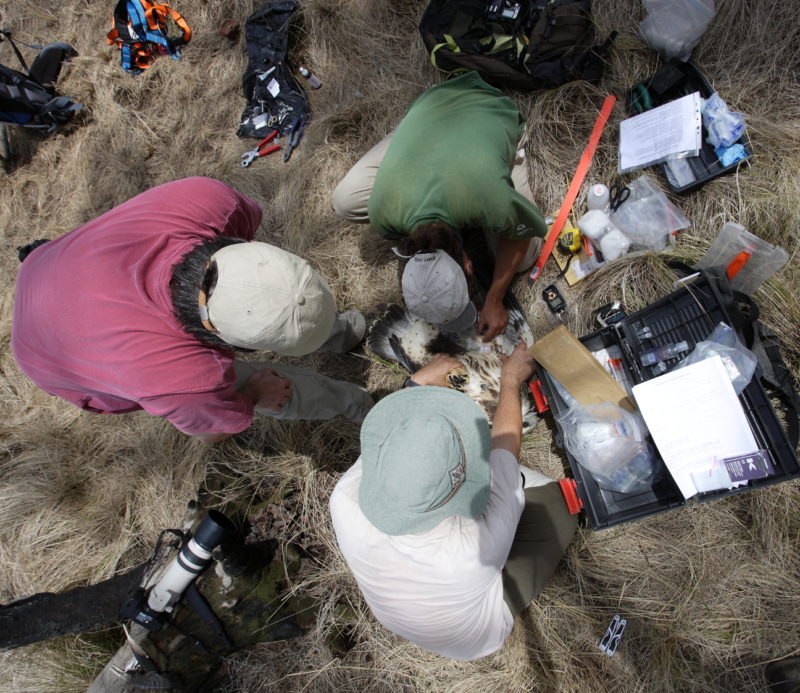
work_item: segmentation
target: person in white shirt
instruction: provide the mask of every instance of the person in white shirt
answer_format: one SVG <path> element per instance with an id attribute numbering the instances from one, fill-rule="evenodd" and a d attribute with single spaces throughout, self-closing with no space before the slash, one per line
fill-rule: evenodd
<path id="1" fill-rule="evenodd" d="M 329 503 L 338 545 L 375 617 L 384 627 L 426 649 L 455 659 L 476 659 L 497 651 L 512 630 L 514 618 L 544 587 L 564 553 L 576 527 L 576 517 L 569 515 L 559 488 L 553 480 L 518 464 L 521 434 L 520 388 L 532 374 L 533 363 L 523 344 L 503 363 L 498 407 L 492 430 L 478 405 L 466 395 L 443 386 L 445 376 L 457 361 L 441 354 L 412 377 L 409 386 L 382 399 L 367 416 L 361 428 L 361 457 L 338 481 Z"/>

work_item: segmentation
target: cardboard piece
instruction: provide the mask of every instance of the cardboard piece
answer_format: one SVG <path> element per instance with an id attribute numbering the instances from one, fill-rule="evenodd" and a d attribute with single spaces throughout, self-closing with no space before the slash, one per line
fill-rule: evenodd
<path id="1" fill-rule="evenodd" d="M 529 352 L 579 403 L 586 405 L 597 404 L 610 401 L 632 413 L 638 411 L 634 403 L 616 381 L 600 364 L 583 344 L 562 325 L 534 343 Z"/>

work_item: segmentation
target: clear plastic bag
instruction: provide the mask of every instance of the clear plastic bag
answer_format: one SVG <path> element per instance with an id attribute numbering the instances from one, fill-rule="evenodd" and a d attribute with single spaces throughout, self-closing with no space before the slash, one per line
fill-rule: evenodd
<path id="1" fill-rule="evenodd" d="M 634 246 L 658 251 L 666 247 L 669 235 L 676 231 L 690 226 L 690 221 L 675 205 L 671 203 L 652 178 L 645 174 L 628 184 L 630 196 L 611 216 L 611 222 L 626 235 Z"/>
<path id="2" fill-rule="evenodd" d="M 659 468 L 657 457 L 645 440 L 647 429 L 640 415 L 635 415 L 610 402 L 593 405 L 581 405 L 575 402 L 558 420 L 563 432 L 565 445 L 581 466 L 585 468 L 602 487 L 622 493 L 634 493 L 646 491 L 651 488 Z"/>
<path id="3" fill-rule="evenodd" d="M 664 60 L 676 58 L 684 61 L 689 59 L 694 48 L 699 42 L 715 14 L 714 0 L 644 0 L 643 4 L 648 12 L 648 16 L 639 24 L 640 31 L 648 45 L 659 53 Z"/>
<path id="4" fill-rule="evenodd" d="M 630 240 L 615 226 L 608 215 L 601 209 L 590 210 L 577 221 L 578 227 L 583 235 L 595 241 L 595 245 L 599 245 L 600 249 L 605 260 L 609 262 L 617 259 L 628 251 L 631 244 Z"/>
<path id="5" fill-rule="evenodd" d="M 745 117 L 740 113 L 729 110 L 726 103 L 715 91 L 706 101 L 702 113 L 703 123 L 708 133 L 707 141 L 716 149 L 731 147 L 740 139 L 745 130 Z"/>
<path id="6" fill-rule="evenodd" d="M 737 395 L 741 394 L 751 380 L 757 363 L 757 359 L 754 354 L 741 343 L 733 329 L 725 323 L 720 322 L 706 340 L 697 343 L 694 350 L 672 370 L 681 368 L 715 356 L 720 356 Z"/>

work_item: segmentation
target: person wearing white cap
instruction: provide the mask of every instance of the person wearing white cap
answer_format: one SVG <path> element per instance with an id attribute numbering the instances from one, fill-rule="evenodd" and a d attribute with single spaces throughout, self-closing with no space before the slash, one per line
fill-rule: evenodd
<path id="1" fill-rule="evenodd" d="M 418 248 L 443 249 L 463 233 L 482 232 L 495 259 L 492 281 L 479 312 L 477 328 L 487 342 L 505 331 L 508 317 L 502 299 L 515 274 L 529 268 L 537 258 L 547 227 L 530 189 L 525 152 L 524 121 L 514 101 L 482 80 L 474 71 L 433 86 L 413 101 L 398 127 L 362 157 L 338 185 L 332 197 L 335 213 L 352 222 L 369 223 L 383 238 L 406 239 Z M 407 248 L 406 256 L 416 252 Z"/>
<path id="2" fill-rule="evenodd" d="M 361 456 L 336 484 L 329 505 L 338 546 L 376 619 L 387 629 L 428 650 L 456 659 L 475 659 L 498 651 L 513 627 L 514 619 L 548 583 L 575 532 L 577 518 L 569 514 L 558 484 L 546 476 L 518 464 L 521 436 L 520 386 L 530 377 L 534 364 L 522 344 L 503 362 L 498 406 L 491 431 L 481 408 L 465 394 L 442 386 L 454 358 L 442 354 L 412 376 L 412 385 L 382 399 L 368 414 L 361 427 Z"/>
<path id="3" fill-rule="evenodd" d="M 339 415 L 361 422 L 373 403 L 365 388 L 294 366 L 236 359 L 234 349 L 265 350 L 301 357 L 319 349 L 344 352 L 360 343 L 367 325 L 358 310 L 337 314 L 334 298 L 325 280 L 304 260 L 291 253 L 253 239 L 261 221 L 261 208 L 253 201 L 221 183 L 207 178 L 189 178 L 154 187 L 63 236 L 30 250 L 18 272 L 12 331 L 12 350 L 19 366 L 39 387 L 90 412 L 116 414 L 144 410 L 169 420 L 177 429 L 211 443 L 250 427 L 254 411 L 283 419 L 329 419 Z"/>

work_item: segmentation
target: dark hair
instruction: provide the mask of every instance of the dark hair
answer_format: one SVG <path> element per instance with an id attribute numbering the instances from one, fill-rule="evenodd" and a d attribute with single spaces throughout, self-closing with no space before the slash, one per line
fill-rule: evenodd
<path id="1" fill-rule="evenodd" d="M 440 249 L 444 251 L 454 259 L 462 269 L 464 265 L 463 258 L 463 244 L 460 233 L 454 230 L 449 225 L 441 222 L 418 225 L 411 234 L 397 244 L 403 255 L 409 256 L 422 252 L 433 252 Z"/>
<path id="2" fill-rule="evenodd" d="M 210 299 L 218 278 L 216 263 L 211 262 L 212 255 L 226 246 L 247 241 L 228 237 L 219 237 L 213 240 L 200 243 L 191 250 L 177 263 L 173 266 L 170 288 L 174 314 L 186 332 L 211 345 L 237 349 L 220 338 L 217 334 L 206 329 L 201 322 L 199 311 L 198 294 L 202 289 Z"/>
<path id="3" fill-rule="evenodd" d="M 398 243 L 398 248 L 404 256 L 411 256 L 417 253 L 433 252 L 437 250 L 442 250 L 455 260 L 464 273 L 467 282 L 469 297 L 479 308 L 483 305 L 484 293 L 473 275 L 466 272 L 464 266 L 464 258 L 465 250 L 462 232 L 451 228 L 444 221 L 418 225 L 411 234 Z"/>
<path id="4" fill-rule="evenodd" d="M 17 247 L 19 261 L 22 262 L 26 259 L 29 254 L 38 247 L 48 242 L 51 239 L 38 239 L 24 246 Z"/>

